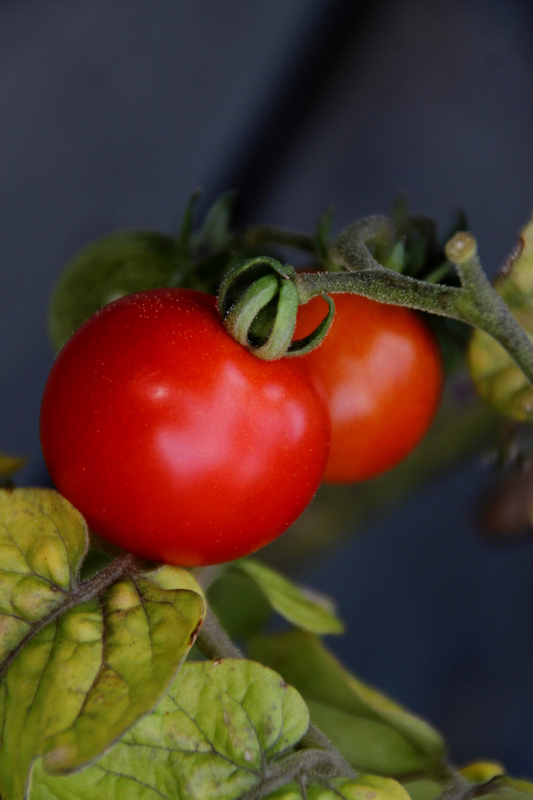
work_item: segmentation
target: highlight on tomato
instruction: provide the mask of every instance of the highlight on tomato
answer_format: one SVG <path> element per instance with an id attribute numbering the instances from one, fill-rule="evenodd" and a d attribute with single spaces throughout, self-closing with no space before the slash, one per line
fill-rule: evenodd
<path id="1" fill-rule="evenodd" d="M 152 289 L 123 297 L 99 310 L 74 333 L 57 356 L 44 389 L 40 421 L 42 450 L 47 468 L 58 490 L 79 509 L 97 535 L 143 558 L 183 566 L 206 565 L 235 559 L 261 548 L 288 528 L 310 502 L 323 476 L 328 454 L 331 424 L 325 402 L 298 358 L 267 362 L 257 359 L 228 335 L 217 313 L 215 298 L 189 289 Z"/>
<path id="2" fill-rule="evenodd" d="M 332 437 L 329 457 L 324 476 L 326 482 L 341 483 L 362 481 L 379 475 L 397 464 L 415 448 L 431 425 L 439 404 L 443 382 L 443 368 L 438 345 L 430 329 L 420 314 L 409 309 L 380 303 L 356 294 L 331 294 L 335 302 L 336 312 L 330 331 L 321 345 L 302 358 L 315 380 L 324 389 L 328 399 L 332 422 Z M 299 308 L 295 338 L 301 338 L 311 332 L 326 314 L 327 306 L 323 298 L 317 297 Z"/>

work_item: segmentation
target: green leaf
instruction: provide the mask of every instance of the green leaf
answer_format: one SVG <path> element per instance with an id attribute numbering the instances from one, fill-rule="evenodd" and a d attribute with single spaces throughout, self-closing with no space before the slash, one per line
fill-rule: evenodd
<path id="1" fill-rule="evenodd" d="M 308 704 L 313 722 L 329 737 L 355 769 L 399 778 L 416 773 L 435 776 L 443 771 L 446 752 L 445 744 L 439 734 L 427 724 L 378 692 L 361 683 L 338 663 L 316 637 L 302 631 L 292 631 L 284 634 L 259 637 L 250 643 L 250 652 L 253 657 L 277 670 L 286 680 L 298 689 Z"/>
<path id="2" fill-rule="evenodd" d="M 172 686 L 154 711 L 139 721 L 116 745 L 113 750 L 83 772 L 63 777 L 49 776 L 38 763 L 33 774 L 32 800 L 95 800 L 150 800 L 162 797 L 201 800 L 211 797 L 217 800 L 232 800 L 262 783 L 271 763 L 278 764 L 280 755 L 292 748 L 306 732 L 309 721 L 307 708 L 296 690 L 288 686 L 272 671 L 253 662 L 242 660 L 226 660 L 218 662 L 189 662 L 183 666 Z"/>
<path id="3" fill-rule="evenodd" d="M 192 241 L 193 248 L 204 250 L 210 253 L 218 252 L 228 247 L 233 239 L 233 234 L 231 230 L 231 222 L 237 197 L 237 191 L 228 191 L 220 196 L 213 204 L 208 211 L 204 222 L 200 230 L 193 236 Z"/>
<path id="4" fill-rule="evenodd" d="M 485 332 L 476 329 L 472 336 L 468 350 L 468 357 L 470 372 L 478 393 L 489 404 L 504 415 L 523 421 L 533 421 L 533 387 L 524 374 L 500 344 Z M 533 217 L 520 234 L 519 244 L 494 282 L 494 286 L 518 320 L 529 334 L 533 334 Z"/>
<path id="5" fill-rule="evenodd" d="M 32 760 L 43 755 L 45 769 L 61 772 L 75 769 L 97 757 L 158 702 L 191 645 L 205 609 L 201 591 L 189 572 L 166 566 L 148 573 L 124 575 L 113 565 L 82 585 L 77 583 L 80 564 L 88 546 L 84 519 L 58 494 L 50 490 L 17 490 L 0 492 L 0 640 L 2 647 L 0 669 L 0 795 L 7 800 L 23 800 Z"/>
<path id="6" fill-rule="evenodd" d="M 305 795 L 297 784 L 293 783 L 283 787 L 268 795 L 267 800 L 409 800 L 409 796 L 402 786 L 394 780 L 380 776 L 368 775 L 360 775 L 356 780 L 341 778 L 329 781 L 323 785 L 311 784 L 306 784 Z"/>
<path id="7" fill-rule="evenodd" d="M 239 572 L 228 570 L 218 577 L 211 585 L 208 590 L 208 596 L 209 602 L 224 629 L 232 639 L 247 639 L 257 634 L 264 628 L 272 613 L 270 604 L 255 583 Z"/>
<path id="8" fill-rule="evenodd" d="M 27 459 L 23 457 L 8 456 L 0 453 L 0 479 L 8 477 L 23 467 L 27 463 Z"/>
<path id="9" fill-rule="evenodd" d="M 254 581 L 277 612 L 287 620 L 296 626 L 312 633 L 321 634 L 338 634 L 343 632 L 344 628 L 342 623 L 336 615 L 332 602 L 323 596 L 298 587 L 278 573 L 260 562 L 252 559 L 244 559 L 235 563 L 231 568 L 241 571 Z"/>
<path id="10" fill-rule="evenodd" d="M 49 329 L 51 340 L 55 348 L 59 349 L 73 332 L 91 315 L 106 304 L 125 295 L 146 289 L 180 284 L 180 274 L 187 272 L 188 266 L 180 255 L 178 241 L 161 233 L 149 231 L 123 231 L 109 234 L 92 242 L 80 250 L 68 265 L 59 280 L 52 296 L 49 311 Z"/>

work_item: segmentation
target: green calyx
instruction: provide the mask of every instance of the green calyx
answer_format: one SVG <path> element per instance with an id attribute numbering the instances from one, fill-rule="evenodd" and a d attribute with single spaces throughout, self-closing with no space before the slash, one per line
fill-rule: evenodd
<path id="1" fill-rule="evenodd" d="M 232 337 L 256 356 L 264 360 L 273 360 L 285 356 L 302 355 L 320 344 L 329 329 L 334 313 L 334 302 L 325 295 L 329 308 L 327 316 L 313 333 L 301 340 L 292 342 L 297 319 L 297 312 L 300 301 L 298 290 L 295 282 L 296 272 L 292 266 L 282 264 L 273 258 L 260 256 L 243 262 L 227 273 L 220 287 L 218 300 L 219 310 L 225 326 Z"/>

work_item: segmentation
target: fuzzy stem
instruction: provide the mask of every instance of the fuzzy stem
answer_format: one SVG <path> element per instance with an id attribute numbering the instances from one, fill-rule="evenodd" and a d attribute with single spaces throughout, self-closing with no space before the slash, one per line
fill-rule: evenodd
<path id="1" fill-rule="evenodd" d="M 205 657 L 210 660 L 229 659 L 242 659 L 244 656 L 231 639 L 223 628 L 212 610 L 208 607 L 205 618 L 196 640 L 196 645 Z"/>
<path id="2" fill-rule="evenodd" d="M 427 283 L 385 268 L 374 259 L 367 246 L 367 241 L 380 235 L 389 235 L 391 223 L 386 218 L 373 217 L 351 226 L 338 239 L 331 255 L 331 259 L 347 271 L 332 273 L 298 273 L 295 280 L 300 302 L 304 303 L 323 292 L 333 293 L 352 292 L 385 303 L 400 305 L 456 319 L 478 328 L 490 334 L 501 344 L 522 370 L 530 382 L 533 383 L 533 342 L 484 275 L 476 250 L 475 239 L 469 234 L 458 234 L 447 244 L 446 251 L 448 257 L 455 265 L 462 281 L 461 288 Z"/>

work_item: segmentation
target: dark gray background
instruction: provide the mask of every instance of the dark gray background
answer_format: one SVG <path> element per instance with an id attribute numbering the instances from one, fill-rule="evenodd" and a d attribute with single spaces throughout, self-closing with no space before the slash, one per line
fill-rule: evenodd
<path id="1" fill-rule="evenodd" d="M 241 188 L 239 218 L 312 230 L 325 207 L 337 206 L 336 229 L 362 215 L 387 212 L 398 190 L 406 192 L 414 210 L 434 217 L 445 230 L 459 204 L 466 210 L 487 270 L 495 272 L 533 208 L 533 89 L 532 8 L 527 0 L 394 0 L 383 2 L 325 0 L 0 0 L 0 359 L 0 450 L 31 456 L 21 482 L 42 485 L 47 480 L 38 445 L 39 398 L 53 356 L 44 330 L 47 300 L 53 283 L 74 251 L 92 237 L 123 227 L 149 227 L 173 233 L 190 192 L 200 185 L 204 209 L 222 189 Z M 478 462 L 468 464 L 389 519 L 309 573 L 308 582 L 337 595 L 349 634 L 332 644 L 352 669 L 431 719 L 445 732 L 457 760 L 493 757 L 504 761 L 512 772 L 533 778 L 533 548 L 529 543 L 501 549 L 482 543 L 471 531 L 472 496 L 483 480 Z"/>

